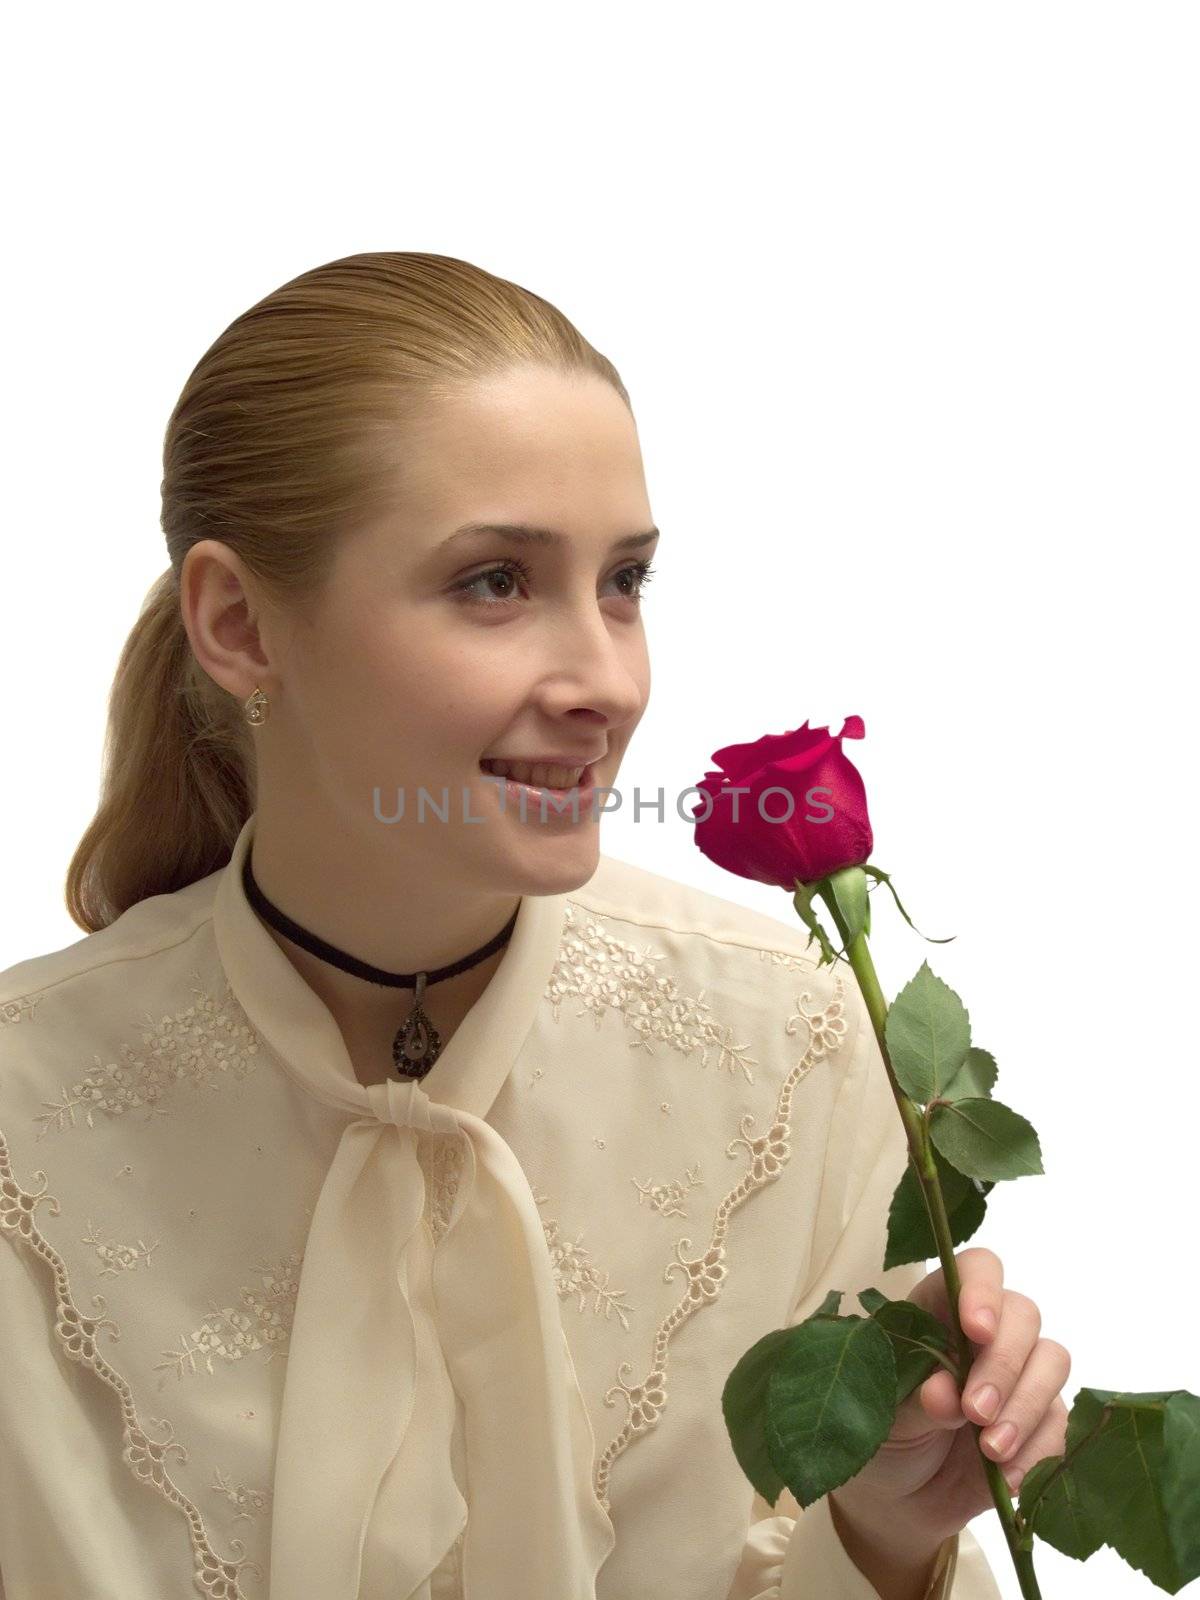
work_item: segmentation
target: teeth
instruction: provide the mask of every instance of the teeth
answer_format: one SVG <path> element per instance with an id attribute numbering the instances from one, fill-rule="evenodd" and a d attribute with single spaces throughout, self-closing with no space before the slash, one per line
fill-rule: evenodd
<path id="1" fill-rule="evenodd" d="M 498 775 L 511 777 L 517 781 L 539 787 L 568 788 L 576 786 L 586 768 L 582 767 L 571 768 L 546 764 L 535 764 L 488 759 L 480 763 L 485 769 Z"/>

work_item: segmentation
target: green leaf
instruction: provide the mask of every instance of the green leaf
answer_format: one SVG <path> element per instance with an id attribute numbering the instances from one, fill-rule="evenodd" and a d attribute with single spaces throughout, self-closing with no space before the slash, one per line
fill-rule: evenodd
<path id="1" fill-rule="evenodd" d="M 807 944 L 811 945 L 814 938 L 818 941 L 821 952 L 818 967 L 836 963 L 837 957 L 813 906 L 813 901 L 817 891 L 817 883 L 805 884 L 796 878 L 793 905 L 799 917 L 810 931 Z"/>
<path id="2" fill-rule="evenodd" d="M 1186 1573 L 1200 1572 L 1200 1423 L 1200 1397 L 1185 1391 L 1175 1391 L 1167 1397 L 1164 1424 L 1164 1447 L 1166 1462 L 1162 1486 L 1163 1503 L 1181 1570 Z"/>
<path id="3" fill-rule="evenodd" d="M 936 1239 L 915 1168 L 910 1158 L 889 1207 L 886 1250 L 883 1265 L 884 1270 L 903 1264 L 928 1260 L 938 1255 Z M 934 1149 L 934 1158 L 950 1225 L 952 1243 L 956 1246 L 963 1243 L 977 1231 L 986 1213 L 986 1195 L 995 1185 L 991 1183 L 980 1184 L 954 1169 Z"/>
<path id="4" fill-rule="evenodd" d="M 892 1197 L 888 1212 L 886 1245 L 883 1266 L 885 1271 L 902 1264 L 927 1260 L 936 1253 L 936 1241 L 913 1161 L 909 1159 Z"/>
<path id="5" fill-rule="evenodd" d="M 767 1451 L 772 1465 L 802 1507 L 807 1507 L 860 1472 L 888 1436 L 895 1418 L 897 1377 L 891 1341 L 875 1318 L 815 1316 L 786 1330 L 788 1337 L 768 1382 Z"/>
<path id="6" fill-rule="evenodd" d="M 905 1093 L 922 1105 L 941 1094 L 964 1063 L 970 1044 L 969 1017 L 957 994 L 931 972 L 926 962 L 889 1006 L 885 1021 L 885 1039 L 892 1068 Z"/>
<path id="7" fill-rule="evenodd" d="M 883 1328 L 891 1342 L 897 1373 L 897 1406 L 934 1371 L 943 1365 L 936 1352 L 950 1353 L 950 1332 L 933 1314 L 909 1300 L 889 1300 L 873 1287 L 858 1294 L 860 1302 Z"/>
<path id="8" fill-rule="evenodd" d="M 1026 1119 L 998 1101 L 982 1097 L 970 1097 L 934 1108 L 930 1120 L 930 1136 L 937 1149 L 957 1171 L 982 1180 L 1002 1181 L 1043 1172 L 1037 1133 Z"/>
<path id="9" fill-rule="evenodd" d="M 859 1293 L 857 1297 L 867 1312 L 872 1314 L 881 1307 L 891 1303 L 888 1298 L 875 1288 L 866 1288 Z"/>
<path id="10" fill-rule="evenodd" d="M 747 1350 L 730 1373 L 722 1390 L 722 1410 L 734 1454 L 746 1477 L 769 1504 L 774 1505 L 785 1485 L 772 1463 L 767 1449 L 768 1381 L 788 1344 L 791 1327 L 771 1331 Z M 832 1289 L 808 1320 L 837 1318 L 844 1290 Z"/>
<path id="11" fill-rule="evenodd" d="M 1041 1459 L 1031 1468 L 1021 1484 L 1018 1506 L 1023 1516 L 1029 1521 L 1033 1532 L 1064 1554 L 1079 1560 L 1086 1560 L 1105 1542 L 1091 1525 L 1080 1503 L 1079 1492 L 1069 1469 L 1062 1473 L 1056 1473 L 1064 1458 L 1063 1454 Z"/>
<path id="12" fill-rule="evenodd" d="M 969 1097 L 984 1097 L 989 1095 L 997 1080 L 998 1068 L 994 1058 L 990 1053 L 973 1045 L 968 1051 L 962 1066 L 942 1092 L 942 1097 L 953 1100 Z"/>
<path id="13" fill-rule="evenodd" d="M 973 1179 L 967 1179 L 961 1197 L 948 1212 L 952 1244 L 958 1246 L 973 1236 L 984 1219 L 986 1212 L 986 1197 L 994 1186 L 994 1181 L 981 1182 Z M 947 1165 L 946 1171 L 955 1171 Z M 935 1160 L 940 1160 L 935 1151 Z"/>
<path id="14" fill-rule="evenodd" d="M 733 1451 L 741 1469 L 758 1493 L 773 1507 L 786 1483 L 772 1464 L 767 1446 L 765 1430 L 768 1406 L 768 1381 L 791 1329 L 785 1328 L 771 1331 L 749 1348 L 737 1362 L 724 1383 L 721 1399 L 723 1415 Z"/>
<path id="15" fill-rule="evenodd" d="M 1187 1463 L 1190 1448 L 1186 1422 L 1172 1431 L 1172 1445 L 1178 1454 L 1169 1468 L 1163 1423 L 1169 1403 L 1188 1392 L 1130 1393 L 1083 1388 L 1078 1392 L 1067 1422 L 1067 1453 L 1079 1445 L 1063 1475 L 1071 1475 L 1086 1522 L 1103 1533 L 1103 1539 L 1131 1566 L 1142 1572 L 1158 1587 L 1173 1595 L 1200 1574 L 1200 1555 L 1194 1531 L 1197 1490 L 1195 1483 L 1179 1504 L 1177 1468 Z M 1178 1407 L 1181 1417 L 1195 1421 L 1195 1410 L 1186 1403 Z M 1033 1527 L 1041 1533 L 1040 1514 Z"/>
<path id="16" fill-rule="evenodd" d="M 1182 1575 L 1171 1540 L 1160 1491 L 1163 1463 L 1163 1394 L 1134 1394 L 1085 1388 L 1078 1392 L 1068 1420 L 1067 1442 L 1070 1447 L 1072 1421 L 1078 1438 L 1089 1432 L 1101 1422 L 1105 1406 L 1112 1402 L 1112 1410 L 1097 1433 L 1081 1449 L 1070 1465 L 1089 1521 L 1102 1529 L 1105 1539 L 1129 1565 L 1144 1573 L 1154 1584 L 1172 1595 L 1196 1574 Z"/>

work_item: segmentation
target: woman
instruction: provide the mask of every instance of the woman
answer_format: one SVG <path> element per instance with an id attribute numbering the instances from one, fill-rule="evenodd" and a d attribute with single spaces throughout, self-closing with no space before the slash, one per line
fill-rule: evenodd
<path id="1" fill-rule="evenodd" d="M 751 1343 L 841 1288 L 937 1294 L 941 1276 L 880 1267 L 886 1209 L 907 1155 L 869 1023 L 849 969 L 819 969 L 798 928 L 599 854 L 598 816 L 647 701 L 651 677 L 640 603 L 656 541 L 630 402 L 615 369 L 544 299 L 451 257 L 387 252 L 334 261 L 285 284 L 231 324 L 191 373 L 165 434 L 162 518 L 170 559 L 126 645 L 114 687 L 103 801 L 69 868 L 68 906 L 88 937 L 0 974 L 0 1176 L 3 1180 L 0 1561 L 10 1600 L 56 1595 L 151 1600 L 192 1590 L 211 1599 L 636 1600 L 947 1596 L 991 1600 L 999 1593 L 964 1523 L 991 1503 L 957 1391 L 930 1379 L 868 1471 L 811 1508 L 759 1500 L 734 1459 L 719 1404 L 724 1379 Z M 963 1252 L 964 1283 L 1001 1321 L 978 1369 L 998 1381 L 1023 1437 L 1002 1459 L 1019 1466 L 1061 1447 L 1060 1363 L 987 1251 Z"/>

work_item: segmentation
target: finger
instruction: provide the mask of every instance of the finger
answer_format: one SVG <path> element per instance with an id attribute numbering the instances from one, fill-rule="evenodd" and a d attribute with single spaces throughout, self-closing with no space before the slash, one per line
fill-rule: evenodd
<path id="1" fill-rule="evenodd" d="M 959 1315 L 966 1338 L 977 1343 L 989 1343 L 998 1331 L 1003 1295 L 1004 1274 L 1002 1261 L 994 1252 L 984 1247 L 973 1247 L 955 1253 L 955 1261 L 960 1282 Z M 950 1326 L 949 1305 L 943 1269 L 939 1267 L 929 1274 L 913 1289 L 908 1298 L 930 1311 L 944 1323 Z"/>
<path id="2" fill-rule="evenodd" d="M 948 1371 L 940 1369 L 908 1395 L 898 1406 L 890 1435 L 893 1441 L 911 1441 L 935 1432 L 957 1429 L 966 1425 L 969 1419 L 964 1415 L 956 1382 Z"/>
<path id="3" fill-rule="evenodd" d="M 1000 1259 L 993 1251 L 980 1247 L 961 1252 L 957 1259 L 960 1279 L 959 1318 L 967 1338 L 980 1343 L 989 1342 L 998 1335 L 1004 1295 L 1004 1269 Z"/>
<path id="4" fill-rule="evenodd" d="M 1066 1403 L 1060 1398 L 1054 1401 L 1041 1423 L 1031 1434 L 1014 1458 L 1005 1463 L 1002 1470 L 1010 1491 L 1015 1491 L 1026 1475 L 1039 1460 L 1065 1453 L 1068 1410 Z"/>
<path id="5" fill-rule="evenodd" d="M 1013 1390 L 1001 1406 L 996 1421 L 982 1432 L 980 1443 L 984 1453 L 995 1461 L 1010 1462 L 1038 1427 L 1060 1394 L 1070 1370 L 1071 1357 L 1063 1346 L 1051 1340 L 1039 1340 Z"/>
<path id="6" fill-rule="evenodd" d="M 970 1369 L 964 1389 L 963 1408 L 971 1419 L 982 1424 L 993 1423 L 1012 1392 L 1038 1340 L 1041 1324 L 1040 1309 L 1029 1297 L 1010 1290 L 1005 1293 L 1001 1307 L 1000 1324 L 995 1339 L 978 1354 Z"/>
<path id="7" fill-rule="evenodd" d="M 965 1425 L 969 1419 L 964 1412 L 958 1387 L 953 1375 L 943 1368 L 940 1368 L 920 1385 L 916 1392 L 923 1414 L 931 1421 L 939 1426 L 953 1429 Z"/>

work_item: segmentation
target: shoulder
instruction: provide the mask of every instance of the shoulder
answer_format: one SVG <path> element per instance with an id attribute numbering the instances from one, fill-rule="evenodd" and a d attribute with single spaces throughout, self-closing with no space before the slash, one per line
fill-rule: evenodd
<path id="1" fill-rule="evenodd" d="M 721 945 L 759 955 L 774 954 L 786 959 L 789 965 L 817 972 L 819 964 L 817 946 L 808 944 L 808 931 L 798 919 L 788 922 L 716 894 L 604 854 L 590 881 L 565 897 L 570 903 L 610 920 L 711 945 Z"/>
<path id="2" fill-rule="evenodd" d="M 808 930 L 796 915 L 791 923 L 718 895 L 610 856 L 603 856 L 589 882 L 566 894 L 562 950 L 547 992 L 556 1008 L 570 999 L 579 1015 L 589 1012 L 597 1019 L 616 1009 L 640 1037 L 683 1050 L 699 1048 L 717 1052 L 721 1063 L 751 1079 L 754 1061 L 781 1070 L 809 1043 L 814 1061 L 830 1055 L 833 1078 L 848 1064 L 864 1007 L 851 968 L 844 962 L 820 965 L 818 945 L 808 946 Z"/>
<path id="3" fill-rule="evenodd" d="M 129 908 L 112 924 L 60 948 L 28 957 L 0 971 L 0 1060 L 16 1045 L 31 1045 L 35 1039 L 50 1050 L 64 1026 L 83 1017 L 101 1029 L 110 996 L 124 1012 L 134 991 L 141 997 L 151 990 L 151 976 L 173 953 L 184 949 L 211 924 L 213 899 L 218 872 L 173 893 L 153 896 Z"/>
<path id="4" fill-rule="evenodd" d="M 818 945 L 808 943 L 808 931 L 798 917 L 789 922 L 700 888 L 610 856 L 603 856 L 589 882 L 566 895 L 564 962 L 595 970 L 600 980 L 621 981 L 661 998 L 665 982 L 667 998 L 674 999 L 674 989 L 724 998 L 739 1014 L 756 1011 L 775 1014 L 802 994 L 805 1006 L 834 1004 L 852 1007 L 856 996 L 848 993 L 852 971 L 843 963 L 820 965 Z"/>
<path id="5" fill-rule="evenodd" d="M 132 906 L 108 926 L 65 946 L 30 957 L 0 972 L 0 1172 L 8 1181 L 29 1184 L 16 1176 L 56 1168 L 56 1196 L 62 1201 L 68 1171 L 73 1194 L 83 1195 L 104 1162 L 110 1175 L 121 1171 L 144 1127 L 165 1113 L 171 1089 L 181 1081 L 198 1087 L 240 1068 L 245 1051 L 236 1016 L 225 1010 L 225 987 L 216 957 L 210 887 L 203 879 L 174 893 L 150 897 Z M 71 1139 L 72 1130 L 85 1130 L 86 1140 Z M 62 1136 L 72 1141 L 58 1149 Z"/>

